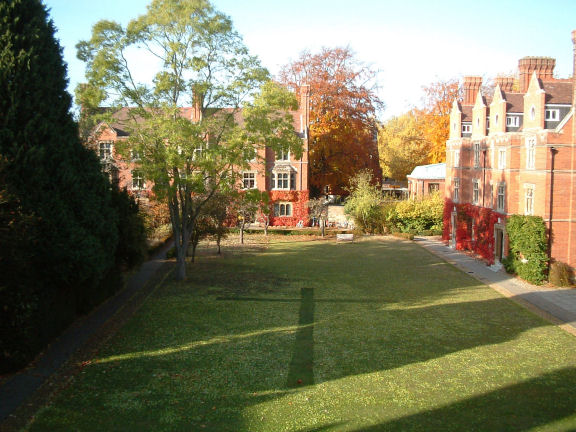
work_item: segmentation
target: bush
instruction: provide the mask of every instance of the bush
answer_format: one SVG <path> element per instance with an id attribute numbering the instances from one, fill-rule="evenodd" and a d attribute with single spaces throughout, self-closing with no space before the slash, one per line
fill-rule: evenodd
<path id="1" fill-rule="evenodd" d="M 391 234 L 393 235 L 392 236 L 400 238 L 409 240 L 413 240 L 414 238 L 414 234 L 406 232 L 395 232 Z"/>
<path id="2" fill-rule="evenodd" d="M 550 268 L 549 282 L 556 286 L 563 287 L 572 286 L 573 275 L 573 271 L 571 267 L 565 263 L 556 261 L 553 261 Z"/>
<path id="3" fill-rule="evenodd" d="M 542 218 L 535 216 L 512 215 L 509 219 L 506 227 L 509 239 L 509 247 L 510 251 L 508 259 L 504 260 L 504 264 L 507 271 L 516 273 L 519 276 L 529 282 L 539 285 L 546 281 L 546 276 L 548 257 L 546 253 L 547 248 L 546 237 L 546 227 Z"/>
<path id="4" fill-rule="evenodd" d="M 443 221 L 444 200 L 438 192 L 421 199 L 400 201 L 387 205 L 385 212 L 386 223 L 390 230 L 404 232 L 421 235 L 434 235 L 442 233 Z"/>

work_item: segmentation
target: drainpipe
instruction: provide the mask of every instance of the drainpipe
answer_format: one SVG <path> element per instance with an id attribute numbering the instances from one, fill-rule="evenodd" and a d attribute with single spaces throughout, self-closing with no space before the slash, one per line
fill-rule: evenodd
<path id="1" fill-rule="evenodd" d="M 552 237 L 553 233 L 552 229 L 553 211 L 553 203 L 554 181 L 554 172 L 555 156 L 559 151 L 554 147 L 550 147 L 551 160 L 550 171 L 550 189 L 549 212 L 549 222 L 548 245 L 548 276 L 550 273 L 551 262 L 552 256 Z"/>
<path id="2" fill-rule="evenodd" d="M 486 169 L 486 160 L 487 150 L 483 150 L 483 175 L 482 194 L 482 207 L 485 207 L 485 189 Z"/>

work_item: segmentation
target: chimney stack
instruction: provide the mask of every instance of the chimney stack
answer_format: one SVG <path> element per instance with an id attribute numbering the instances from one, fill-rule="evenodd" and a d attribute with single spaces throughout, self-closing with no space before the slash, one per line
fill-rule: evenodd
<path id="1" fill-rule="evenodd" d="M 474 105 L 476 96 L 481 87 L 482 83 L 482 77 L 476 76 L 465 76 L 463 84 L 464 92 L 464 96 L 463 105 Z"/>
<path id="2" fill-rule="evenodd" d="M 555 64 L 555 59 L 548 57 L 525 57 L 519 60 L 519 78 L 520 92 L 525 93 L 528 88 L 532 74 L 535 72 L 538 78 L 545 81 L 555 80 L 553 76 Z"/>
<path id="3" fill-rule="evenodd" d="M 514 78 L 512 77 L 498 77 L 495 79 L 495 83 L 500 86 L 501 90 L 506 93 L 511 91 L 513 90 L 514 82 Z"/>

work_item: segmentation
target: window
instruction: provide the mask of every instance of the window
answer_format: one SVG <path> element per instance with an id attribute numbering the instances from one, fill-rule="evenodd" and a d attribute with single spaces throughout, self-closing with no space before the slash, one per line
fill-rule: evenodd
<path id="1" fill-rule="evenodd" d="M 103 142 L 99 142 L 99 155 L 100 159 L 107 159 L 111 157 L 112 151 L 112 142 L 110 141 L 101 141 Z"/>
<path id="2" fill-rule="evenodd" d="M 478 168 L 479 166 L 480 168 L 480 143 L 474 143 L 474 167 Z"/>
<path id="3" fill-rule="evenodd" d="M 472 183 L 473 185 L 473 190 L 472 203 L 474 204 L 478 204 L 479 202 L 479 181 L 478 179 L 474 179 Z"/>
<path id="4" fill-rule="evenodd" d="M 505 194 L 506 188 L 505 183 L 501 183 L 498 185 L 497 198 L 497 210 L 503 212 L 505 211 Z"/>
<path id="5" fill-rule="evenodd" d="M 519 116 L 507 116 L 506 121 L 506 126 L 511 127 L 519 127 Z"/>
<path id="6" fill-rule="evenodd" d="M 132 149 L 131 152 L 131 158 L 134 160 L 140 160 L 141 158 L 141 156 L 138 150 L 134 149 Z"/>
<path id="7" fill-rule="evenodd" d="M 462 127 L 462 133 L 467 133 L 467 134 L 471 133 L 471 125 L 469 124 L 463 124 Z"/>
<path id="8" fill-rule="evenodd" d="M 534 106 L 532 106 L 530 110 L 530 118 L 531 120 L 535 120 L 536 116 L 536 110 Z"/>
<path id="9" fill-rule="evenodd" d="M 290 175 L 289 173 L 273 173 L 273 189 L 289 189 L 289 185 Z"/>
<path id="10" fill-rule="evenodd" d="M 194 148 L 193 153 L 193 160 L 197 160 L 202 157 L 203 153 L 205 149 L 205 145 L 203 144 L 199 144 L 198 147 Z M 181 150 L 179 147 L 179 154 L 181 154 Z"/>
<path id="11" fill-rule="evenodd" d="M 458 178 L 454 178 L 453 183 L 453 200 L 454 202 L 458 202 L 459 201 L 459 197 L 460 179 Z"/>
<path id="12" fill-rule="evenodd" d="M 507 153 L 505 148 L 499 148 L 498 153 L 498 169 L 505 169 L 506 167 L 506 159 Z"/>
<path id="13" fill-rule="evenodd" d="M 454 150 L 453 165 L 455 167 L 459 167 L 460 165 L 460 150 Z"/>
<path id="14" fill-rule="evenodd" d="M 428 192 L 429 194 L 433 193 L 437 191 L 439 191 L 439 183 L 432 183 L 428 184 Z"/>
<path id="15" fill-rule="evenodd" d="M 297 189 L 296 188 L 296 175 L 294 172 L 290 173 L 284 172 L 278 172 L 280 173 L 272 172 L 272 182 L 271 189 L 293 190 Z"/>
<path id="16" fill-rule="evenodd" d="M 524 185 L 525 191 L 525 207 L 524 214 L 527 215 L 533 215 L 534 213 L 534 192 L 535 186 L 531 184 L 526 184 Z"/>
<path id="17" fill-rule="evenodd" d="M 498 126 L 499 122 L 499 116 L 497 113 L 495 116 L 495 126 Z"/>
<path id="18" fill-rule="evenodd" d="M 535 167 L 535 153 L 536 139 L 535 137 L 531 137 L 526 139 L 526 168 L 529 169 L 534 169 Z"/>
<path id="19" fill-rule="evenodd" d="M 252 189 L 256 188 L 256 184 L 255 173 L 253 172 L 244 172 L 243 175 L 243 188 L 246 189 Z"/>
<path id="20" fill-rule="evenodd" d="M 135 189 L 144 189 L 145 187 L 145 181 L 141 171 L 135 170 L 133 171 L 132 172 L 132 188 Z"/>
<path id="21" fill-rule="evenodd" d="M 546 109 L 545 112 L 545 120 L 548 121 L 558 121 L 559 119 L 559 109 Z"/>
<path id="22" fill-rule="evenodd" d="M 288 151 L 280 151 L 276 153 L 276 160 L 279 161 L 289 161 L 290 159 L 290 152 Z"/>
<path id="23" fill-rule="evenodd" d="M 292 204 L 290 203 L 285 203 L 281 202 L 279 203 L 275 203 L 274 206 L 274 216 L 278 217 L 287 216 L 292 216 Z"/>

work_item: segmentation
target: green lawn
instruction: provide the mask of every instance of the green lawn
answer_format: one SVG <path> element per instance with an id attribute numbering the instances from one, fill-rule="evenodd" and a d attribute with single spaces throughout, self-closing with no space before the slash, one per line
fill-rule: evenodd
<path id="1" fill-rule="evenodd" d="M 265 251 L 233 254 L 223 258 L 201 257 L 191 268 L 188 283 L 165 282 L 138 313 L 83 371 L 76 381 L 49 407 L 40 412 L 30 429 L 34 431 L 362 431 L 576 431 L 576 338 L 538 318 L 415 244 L 393 239 L 337 244 L 333 241 L 277 243 Z"/>

